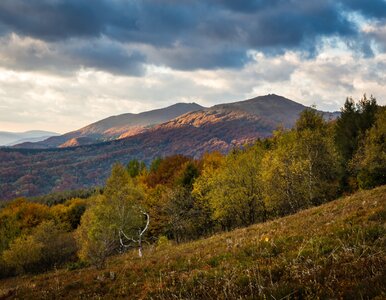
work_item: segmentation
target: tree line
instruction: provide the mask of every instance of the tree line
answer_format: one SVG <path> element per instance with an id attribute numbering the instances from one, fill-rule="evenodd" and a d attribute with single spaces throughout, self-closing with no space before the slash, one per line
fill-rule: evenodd
<path id="1" fill-rule="evenodd" d="M 71 198 L 61 203 L 49 197 L 51 206 L 22 199 L 15 199 L 0 210 L 0 277 L 25 272 L 41 272 L 57 266 L 66 265 L 71 268 L 92 264 L 102 268 L 110 255 L 124 252 L 134 247 L 142 254 L 143 244 L 157 246 L 171 242 L 179 243 L 210 235 L 216 232 L 242 227 L 294 213 L 302 209 L 327 202 L 345 193 L 351 193 L 359 189 L 368 189 L 386 183 L 386 142 L 386 108 L 377 105 L 375 98 L 364 96 L 359 102 L 347 98 L 338 120 L 327 121 L 316 109 L 308 109 L 302 112 L 293 129 L 289 130 L 278 128 L 271 137 L 233 150 L 226 155 L 216 152 L 204 154 L 199 160 L 180 155 L 155 159 L 148 168 L 143 162 L 133 160 L 126 166 L 115 164 L 104 188 L 97 190 L 86 198 Z"/>

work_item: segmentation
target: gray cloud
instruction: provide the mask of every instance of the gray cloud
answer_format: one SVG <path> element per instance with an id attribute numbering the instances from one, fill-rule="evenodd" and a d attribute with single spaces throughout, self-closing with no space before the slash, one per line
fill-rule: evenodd
<path id="1" fill-rule="evenodd" d="M 104 32 L 110 26 L 129 27 L 134 27 L 135 21 L 130 15 L 124 14 L 127 10 L 131 11 L 134 6 L 127 1 L 111 1 L 109 6 L 109 1 L 97 0 L 91 1 L 81 0 L 4 0 L 0 2 L 0 19 L 5 26 L 8 26 L 10 31 L 29 36 L 45 40 L 59 40 L 74 37 L 93 37 L 98 36 Z"/>
<path id="2" fill-rule="evenodd" d="M 94 68 L 104 70 L 116 74 L 129 74 L 135 76 L 139 76 L 144 74 L 144 64 L 146 60 L 145 55 L 136 51 L 131 51 L 127 49 L 119 44 L 98 40 L 90 43 L 75 43 L 75 47 L 71 47 L 62 46 L 63 54 L 67 56 L 69 63 L 72 61 L 72 65 L 76 66 L 77 65 L 88 68 Z"/>
<path id="3" fill-rule="evenodd" d="M 367 17 L 385 20 L 386 18 L 386 1 L 382 0 L 376 0 L 372 1 L 364 0 L 340 0 L 342 1 L 338 1 L 338 3 L 340 2 L 346 9 L 356 11 Z"/>
<path id="4" fill-rule="evenodd" d="M 52 44 L 29 38 L 23 38 L 13 35 L 0 39 L 0 43 L 4 45 L 0 50 L 0 65 L 15 70 L 40 71 L 63 75 L 67 76 L 82 68 L 89 68 L 103 70 L 115 74 L 123 75 L 140 76 L 144 74 L 144 65 L 146 58 L 143 54 L 135 50 L 130 49 L 119 43 L 110 40 L 100 39 L 68 41 L 59 42 Z"/>
<path id="5" fill-rule="evenodd" d="M 371 57 L 359 57 L 353 52 L 334 52 L 334 48 L 324 49 L 322 54 L 304 61 L 300 53 L 291 52 L 274 57 L 258 53 L 250 53 L 251 60 L 241 69 L 227 69 L 182 71 L 154 66 L 147 66 L 146 77 L 130 77 L 84 69 L 66 77 L 38 72 L 11 71 L 0 69 L 0 108 L 2 115 L 0 126 L 1 130 L 25 130 L 38 128 L 63 132 L 76 129 L 108 116 L 129 112 L 137 112 L 166 106 L 178 102 L 197 102 L 205 106 L 250 98 L 269 93 L 276 93 L 307 105 L 316 104 L 320 110 L 339 110 L 347 96 L 352 96 L 357 99 L 365 92 L 374 94 L 380 104 L 386 104 L 386 75 L 383 71 L 386 65 L 386 53 Z"/>
<path id="6" fill-rule="evenodd" d="M 372 27 L 370 31 L 369 31 L 364 34 L 367 44 L 375 43 L 379 50 L 384 53 L 386 52 L 386 23 L 382 26 L 380 23 L 379 26 Z"/>
<path id="7" fill-rule="evenodd" d="M 355 50 L 367 56 L 373 55 L 373 49 L 365 43 L 360 43 L 361 33 L 357 25 L 347 18 L 347 13 L 354 12 L 378 22 L 384 22 L 386 14 L 386 2 L 382 0 L 342 0 L 331 1 L 303 0 L 282 1 L 278 0 L 248 0 L 244 1 L 224 0 L 188 0 L 184 1 L 170 0 L 92 0 L 1 0 L 0 5 L 0 36 L 6 37 L 13 33 L 21 37 L 30 37 L 45 43 L 50 50 L 37 57 L 34 52 L 20 54 L 24 59 L 10 59 L 7 66 L 16 68 L 35 69 L 45 68 L 49 71 L 84 67 L 98 69 L 110 72 L 137 76 L 143 74 L 143 63 L 164 65 L 182 70 L 229 68 L 242 68 L 248 61 L 247 51 L 251 49 L 262 51 L 267 55 L 279 55 L 288 50 L 300 50 L 311 57 L 316 55 L 318 50 L 316 46 L 319 38 L 329 36 L 339 36 L 349 44 L 356 45 Z M 382 43 L 379 36 L 373 34 L 372 41 Z"/>

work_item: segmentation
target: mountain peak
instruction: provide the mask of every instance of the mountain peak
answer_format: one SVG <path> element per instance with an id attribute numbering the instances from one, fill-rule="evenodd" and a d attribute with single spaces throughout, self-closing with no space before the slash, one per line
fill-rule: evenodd
<path id="1" fill-rule="evenodd" d="M 190 106 L 203 108 L 204 107 L 195 102 L 178 102 L 174 104 L 173 104 L 167 107 L 180 106 Z"/>
<path id="2" fill-rule="evenodd" d="M 301 104 L 285 97 L 280 95 L 274 94 L 268 94 L 266 95 L 258 96 L 253 98 L 238 102 L 238 103 L 249 102 L 247 101 L 253 102 L 258 101 L 262 102 L 277 103 L 285 103 L 291 105 L 295 105 L 299 107 L 303 107 L 305 106 Z"/>

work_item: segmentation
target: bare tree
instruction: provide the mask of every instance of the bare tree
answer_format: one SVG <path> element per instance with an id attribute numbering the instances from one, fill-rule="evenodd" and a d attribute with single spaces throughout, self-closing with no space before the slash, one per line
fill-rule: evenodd
<path id="1" fill-rule="evenodd" d="M 120 243 L 123 248 L 127 248 L 131 246 L 131 243 L 137 243 L 138 245 L 138 253 L 139 257 L 143 258 L 143 250 L 142 246 L 143 236 L 144 234 L 147 230 L 149 225 L 150 219 L 150 218 L 149 214 L 145 212 L 141 209 L 141 213 L 146 217 L 146 224 L 144 228 L 139 228 L 138 231 L 138 237 L 139 238 L 135 239 L 131 237 L 128 237 L 122 229 L 119 230 L 119 235 Z M 126 242 L 123 240 L 124 238 Z"/>

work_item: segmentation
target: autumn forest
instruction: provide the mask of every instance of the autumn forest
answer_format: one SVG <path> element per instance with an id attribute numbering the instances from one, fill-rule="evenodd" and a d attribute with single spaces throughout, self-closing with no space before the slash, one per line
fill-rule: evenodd
<path id="1" fill-rule="evenodd" d="M 199 159 L 178 155 L 157 158 L 149 165 L 137 160 L 130 161 L 127 165 L 115 164 L 105 185 L 101 188 L 60 193 L 32 198 L 18 198 L 4 203 L 0 211 L 0 276 L 4 278 L 18 274 L 46 272 L 55 268 L 67 268 L 74 269 L 92 266 L 104 269 L 108 257 L 136 249 L 137 255 L 146 257 L 148 245 L 176 244 L 211 236 L 217 233 L 247 226 L 285 216 L 313 206 L 317 206 L 360 189 L 371 189 L 386 183 L 385 128 L 386 110 L 377 104 L 375 98 L 365 98 L 357 102 L 347 99 L 338 119 L 327 122 L 317 110 L 309 109 L 302 112 L 293 129 L 289 130 L 278 128 L 271 137 L 258 140 L 252 144 L 235 148 L 226 155 L 219 152 L 206 153 Z"/>

